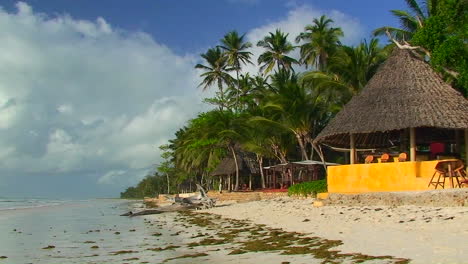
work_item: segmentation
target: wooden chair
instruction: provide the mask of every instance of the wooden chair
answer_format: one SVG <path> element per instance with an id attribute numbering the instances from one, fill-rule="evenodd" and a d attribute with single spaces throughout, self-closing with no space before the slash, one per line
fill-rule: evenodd
<path id="1" fill-rule="evenodd" d="M 403 152 L 404 153 L 400 153 L 398 157 L 398 161 L 401 162 L 405 162 L 407 159 L 407 154 Z"/>
<path id="2" fill-rule="evenodd" d="M 433 184 L 436 190 L 439 185 L 443 188 L 441 189 L 444 189 L 445 181 L 445 177 L 449 176 L 448 175 L 448 171 L 443 162 L 438 162 L 435 168 L 435 171 L 428 185 L 428 187 Z M 436 181 L 433 180 L 438 173 L 438 177 Z M 442 182 L 441 180 L 442 178 Z"/>
<path id="3" fill-rule="evenodd" d="M 390 158 L 389 154 L 385 153 L 383 154 L 382 155 L 380 159 L 382 163 L 387 162 L 388 162 L 388 161 Z"/>
<path id="4" fill-rule="evenodd" d="M 365 164 L 368 164 L 373 162 L 374 158 L 375 157 L 371 155 L 367 155 L 369 156 L 366 156 L 365 160 Z"/>

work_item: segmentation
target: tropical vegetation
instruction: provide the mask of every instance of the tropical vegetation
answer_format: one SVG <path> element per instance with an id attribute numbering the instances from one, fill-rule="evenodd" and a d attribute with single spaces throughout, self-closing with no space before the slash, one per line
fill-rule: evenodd
<path id="1" fill-rule="evenodd" d="M 395 10 L 391 11 L 401 23 L 401 28 L 382 27 L 375 30 L 376 35 L 387 35 L 388 43 L 384 44 L 376 38 L 365 40 L 354 46 L 345 45 L 340 40 L 345 33 L 331 18 L 325 16 L 315 19 L 297 36 L 291 36 L 280 29 L 271 32 L 255 44 L 264 51 L 255 58 L 251 50 L 252 46 L 245 34 L 232 31 L 223 36 L 218 44 L 201 55 L 202 62 L 194 67 L 199 71 L 201 79 L 199 86 L 205 89 L 216 89 L 212 96 L 204 101 L 215 106 L 212 110 L 198 114 L 175 133 L 175 137 L 160 149 L 163 160 L 155 169 L 154 174 L 144 179 L 135 187 L 129 187 L 121 197 L 138 197 L 192 190 L 197 182 L 210 189 L 218 186 L 220 178 L 211 175 L 221 161 L 226 157 L 234 159 L 235 171 L 229 189 L 238 190 L 242 185 L 255 183 L 257 188 L 265 188 L 265 176 L 261 170 L 256 175 L 247 175 L 240 170 L 240 159 L 251 157 L 258 167 L 295 160 L 311 160 L 320 158 L 319 151 L 312 144 L 315 137 L 335 114 L 354 96 L 360 92 L 395 46 L 409 49 L 420 54 L 439 71 L 458 89 L 466 94 L 468 85 L 467 23 L 466 0 L 436 0 L 426 1 L 406 0 L 409 11 Z M 326 181 L 291 187 L 291 194 L 308 195 L 326 188 Z M 340 155 L 327 155 L 329 161 L 339 161 Z M 252 65 L 257 66 L 257 75 L 252 75 Z M 295 58 L 293 54 L 296 48 L 300 56 Z M 294 40 L 298 46 L 293 45 Z"/>

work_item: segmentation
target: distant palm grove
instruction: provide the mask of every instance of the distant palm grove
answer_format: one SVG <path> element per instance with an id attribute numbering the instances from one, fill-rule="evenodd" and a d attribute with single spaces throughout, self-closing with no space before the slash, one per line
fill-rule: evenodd
<path id="1" fill-rule="evenodd" d="M 211 48 L 201 55 L 203 62 L 194 66 L 200 72 L 201 82 L 198 86 L 204 90 L 213 90 L 214 96 L 203 100 L 214 107 L 210 111 L 201 113 L 176 132 L 174 138 L 161 147 L 163 162 L 157 166 L 153 175 L 149 175 L 138 184 L 121 193 L 121 198 L 133 198 L 192 190 L 197 182 L 209 189 L 217 188 L 219 179 L 211 174 L 223 158 L 230 157 L 236 162 L 236 172 L 232 178 L 233 191 L 254 178 L 258 188 L 266 187 L 263 172 L 252 176 L 242 174 L 238 167 L 239 157 L 247 155 L 254 158 L 258 167 L 291 161 L 319 159 L 318 151 L 312 144 L 314 138 L 334 115 L 354 96 L 359 93 L 394 48 L 408 48 L 420 54 L 454 87 L 466 96 L 468 85 L 468 49 L 467 45 L 468 23 L 467 0 L 429 0 L 425 1 L 407 0 L 408 10 L 390 10 L 401 23 L 401 28 L 382 27 L 375 30 L 373 34 L 389 40 L 385 45 L 376 38 L 364 40 L 357 46 L 347 46 L 339 42 L 344 33 L 333 20 L 325 16 L 315 19 L 297 36 L 291 36 L 279 29 L 275 30 L 256 43 L 246 42 L 245 35 L 232 30 L 224 35 L 217 46 Z M 325 153 L 327 161 L 342 162 L 342 154 Z M 256 59 L 250 51 L 253 45 L 263 48 L 263 52 Z M 258 75 L 246 73 L 246 65 L 258 67 Z M 295 50 L 299 51 L 300 57 L 296 58 L 292 55 Z"/>

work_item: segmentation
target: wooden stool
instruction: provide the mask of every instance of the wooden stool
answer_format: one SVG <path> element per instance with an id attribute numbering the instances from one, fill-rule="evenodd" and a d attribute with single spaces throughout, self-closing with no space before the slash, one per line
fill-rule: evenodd
<path id="1" fill-rule="evenodd" d="M 458 187 L 461 188 L 463 184 L 468 184 L 468 179 L 466 178 L 466 174 L 465 167 L 462 161 L 460 160 L 458 161 L 457 161 L 455 165 L 455 169 L 453 171 L 453 178 L 454 176 L 458 184 Z M 460 180 L 458 179 L 461 178 Z"/>
<path id="2" fill-rule="evenodd" d="M 428 187 L 433 184 L 436 190 L 438 185 L 439 186 L 440 185 L 444 190 L 445 181 L 445 177 L 449 177 L 447 175 L 447 170 L 448 169 L 444 168 L 443 163 L 440 163 L 440 162 L 436 165 L 435 170 L 435 171 L 428 185 Z M 438 175 L 438 177 L 436 181 L 433 181 L 433 180 L 436 175 L 437 173 Z M 442 182 L 441 180 L 442 178 Z"/>

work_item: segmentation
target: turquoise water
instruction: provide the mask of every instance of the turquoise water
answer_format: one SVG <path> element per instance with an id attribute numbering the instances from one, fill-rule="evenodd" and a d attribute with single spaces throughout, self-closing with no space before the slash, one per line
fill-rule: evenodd
<path id="1" fill-rule="evenodd" d="M 151 235 L 156 231 L 156 228 L 146 223 L 144 218 L 138 217 L 131 218 L 119 216 L 121 213 L 129 211 L 135 202 L 122 200 L 63 201 L 55 200 L 15 200 L 1 199 L 0 204 L 0 255 L 8 258 L 0 258 L 0 264 L 7 263 L 19 264 L 24 263 L 122 263 L 124 259 L 135 257 L 141 262 L 146 261 L 154 262 L 165 259 L 169 253 L 157 252 L 143 253 L 142 249 L 166 246 L 173 243 L 177 243 L 176 238 L 165 234 L 172 230 L 164 230 L 163 235 L 157 238 Z M 119 250 L 135 251 L 135 254 L 112 255 Z M 49 246 L 53 246 L 56 248 L 44 249 Z M 162 218 L 171 217 L 169 215 Z M 99 248 L 90 248 L 95 246 Z"/>

